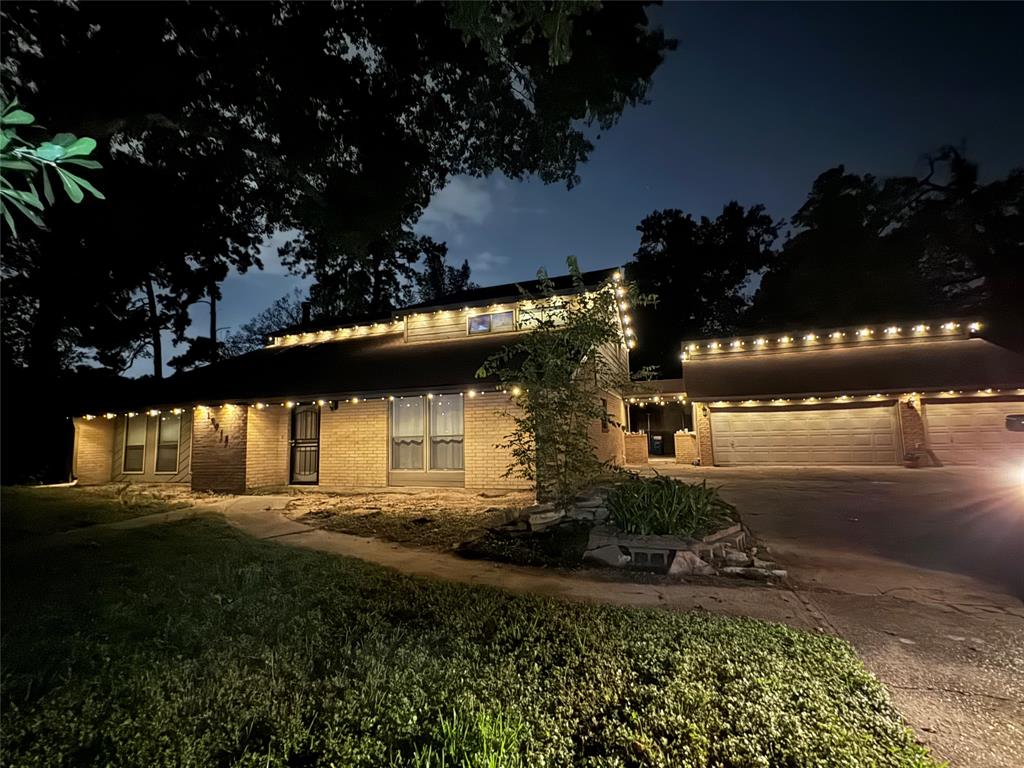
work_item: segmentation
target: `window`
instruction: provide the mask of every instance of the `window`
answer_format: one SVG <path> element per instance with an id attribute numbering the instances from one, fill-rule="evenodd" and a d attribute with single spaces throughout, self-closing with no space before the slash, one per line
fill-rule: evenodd
<path id="1" fill-rule="evenodd" d="M 125 445 L 123 461 L 123 472 L 144 472 L 144 460 L 147 423 L 147 417 L 143 415 L 128 416 L 126 427 Z"/>
<path id="2" fill-rule="evenodd" d="M 473 316 L 469 318 L 468 331 L 470 335 L 489 333 L 507 332 L 515 330 L 515 312 L 511 311 L 500 312 Z"/>
<path id="3" fill-rule="evenodd" d="M 156 473 L 173 473 L 177 471 L 178 465 L 178 456 L 180 436 L 181 420 L 180 415 L 161 415 L 158 424 L 156 467 Z"/>
<path id="4" fill-rule="evenodd" d="M 431 398 L 417 397 L 400 397 L 392 401 L 392 429 L 391 470 L 443 471 L 464 469 L 464 421 L 462 395 L 450 395 L 438 395 Z"/>
<path id="5" fill-rule="evenodd" d="M 392 469 L 400 470 L 423 469 L 424 429 L 423 397 L 399 397 L 392 402 Z"/>
<path id="6" fill-rule="evenodd" d="M 463 441 L 463 399 L 461 395 L 441 395 L 430 400 L 430 443 L 431 449 L 430 468 L 434 470 L 462 470 L 464 466 Z"/>

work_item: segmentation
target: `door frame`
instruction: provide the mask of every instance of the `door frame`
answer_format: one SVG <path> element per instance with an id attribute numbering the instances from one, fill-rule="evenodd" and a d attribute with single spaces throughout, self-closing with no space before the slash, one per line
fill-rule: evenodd
<path id="1" fill-rule="evenodd" d="M 319 485 L 321 458 L 321 434 L 322 418 L 321 407 L 316 403 L 311 403 L 307 406 L 298 404 L 290 409 L 289 418 L 289 485 Z M 316 480 L 295 480 L 295 458 L 296 454 L 295 421 L 299 408 L 311 407 L 315 409 L 316 417 Z"/>

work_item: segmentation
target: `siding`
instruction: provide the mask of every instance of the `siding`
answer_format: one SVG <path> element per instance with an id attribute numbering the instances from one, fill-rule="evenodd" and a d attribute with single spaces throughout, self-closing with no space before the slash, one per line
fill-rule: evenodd
<path id="1" fill-rule="evenodd" d="M 511 450 L 497 448 L 498 444 L 506 441 L 506 436 L 512 432 L 514 425 L 512 413 L 518 408 L 511 403 L 511 398 L 498 395 L 482 395 L 474 398 L 465 397 L 465 487 L 470 488 L 507 489 L 528 489 L 532 487 L 530 482 L 518 477 L 502 477 L 511 462 Z"/>
<path id="2" fill-rule="evenodd" d="M 160 483 L 188 483 L 191 479 L 192 422 L 190 412 L 186 411 L 181 414 L 181 428 L 179 442 L 177 469 L 176 473 L 156 473 L 155 468 L 159 416 L 147 416 L 143 473 L 127 473 L 123 472 L 125 431 L 127 423 L 127 416 L 120 416 L 111 422 L 114 430 L 112 466 L 112 479 L 117 482 Z"/>
<path id="3" fill-rule="evenodd" d="M 263 409 L 248 408 L 246 448 L 246 488 L 256 488 L 274 486 L 283 486 L 289 484 L 289 450 L 290 410 L 276 404 Z"/>
<path id="4" fill-rule="evenodd" d="M 244 493 L 246 486 L 246 457 L 248 408 L 234 405 L 227 405 L 219 407 L 197 408 L 193 412 L 192 447 L 192 489 L 230 493 Z"/>
<path id="5" fill-rule="evenodd" d="M 320 454 L 319 485 L 326 487 L 374 487 L 387 485 L 388 425 L 388 400 L 371 400 L 358 403 L 341 403 L 335 412 L 326 407 L 321 409 Z"/>
<path id="6" fill-rule="evenodd" d="M 112 475 L 112 463 L 115 428 L 112 420 L 75 418 L 73 422 L 74 426 L 74 436 L 73 473 L 81 485 L 92 485 L 110 482 Z"/>

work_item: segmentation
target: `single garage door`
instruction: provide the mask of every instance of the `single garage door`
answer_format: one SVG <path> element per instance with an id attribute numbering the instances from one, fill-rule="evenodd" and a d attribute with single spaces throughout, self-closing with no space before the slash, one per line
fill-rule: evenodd
<path id="1" fill-rule="evenodd" d="M 715 411 L 711 412 L 712 440 L 715 464 L 724 466 L 747 465 L 891 465 L 897 462 L 897 430 L 895 408 L 892 404 L 878 407 L 806 410 Z"/>
<path id="2" fill-rule="evenodd" d="M 998 402 L 960 402 L 954 403 L 926 402 L 924 410 L 929 446 L 945 464 L 988 464 L 1010 458 L 1024 458 L 1024 433 L 1008 431 L 1005 427 L 1005 417 L 1010 414 L 1024 413 L 1024 401 Z"/>

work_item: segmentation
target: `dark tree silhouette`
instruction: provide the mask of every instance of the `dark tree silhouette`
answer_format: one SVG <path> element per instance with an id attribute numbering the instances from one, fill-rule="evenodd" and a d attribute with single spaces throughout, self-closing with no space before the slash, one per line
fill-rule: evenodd
<path id="1" fill-rule="evenodd" d="M 416 298 L 418 302 L 432 302 L 478 286 L 470 280 L 471 272 L 468 261 L 463 261 L 461 266 L 455 267 L 448 264 L 445 259 L 447 248 L 445 244 L 434 244 L 438 247 L 424 251 L 423 269 L 415 276 Z"/>
<path id="2" fill-rule="evenodd" d="M 296 257 L 315 261 L 387 261 L 380 246 L 411 226 L 433 194 L 454 174 L 500 171 L 515 179 L 534 173 L 547 182 L 576 183 L 576 170 L 593 149 L 586 126 L 610 127 L 625 107 L 643 101 L 653 72 L 674 43 L 649 27 L 644 4 L 417 3 L 397 7 L 382 3 L 51 3 L 7 2 L 2 10 L 3 76 L 0 82 L 5 97 L 34 90 L 33 109 L 40 124 L 95 137 L 106 203 L 56 207 L 27 259 L 4 269 L 24 279 L 17 284 L 35 315 L 23 359 L 51 370 L 61 366 L 60 339 L 103 349 L 92 357 L 122 367 L 141 340 L 153 346 L 165 326 L 184 336 L 189 302 L 217 296 L 216 284 L 230 271 L 259 266 L 256 247 L 270 231 L 294 229 L 328 247 L 324 253 L 294 249 Z M 393 304 L 401 296 L 369 296 L 369 305 Z M 370 281 L 371 291 L 389 283 L 382 277 Z M 152 283 L 154 302 L 143 295 Z"/>
<path id="3" fill-rule="evenodd" d="M 657 303 L 637 311 L 637 324 L 642 343 L 634 355 L 638 364 L 660 365 L 665 376 L 678 369 L 679 342 L 686 338 L 729 331 L 738 323 L 750 300 L 744 290 L 753 275 L 770 263 L 773 255 L 771 247 L 777 236 L 777 226 L 760 204 L 748 208 L 731 201 L 714 220 L 703 216 L 698 220 L 676 209 L 656 211 L 645 217 L 637 228 L 641 234 L 641 244 L 627 270 L 630 278 L 639 282 L 641 291 L 657 296 Z"/>

